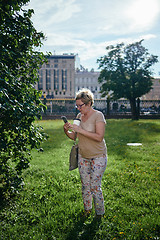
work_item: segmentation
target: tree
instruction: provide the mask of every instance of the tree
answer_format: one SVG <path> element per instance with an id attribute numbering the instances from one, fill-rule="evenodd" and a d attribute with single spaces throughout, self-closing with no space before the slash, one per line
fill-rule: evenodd
<path id="1" fill-rule="evenodd" d="M 34 87 L 35 84 L 38 80 L 38 70 L 45 60 L 43 53 L 36 51 L 36 47 L 40 47 L 44 38 L 43 32 L 37 32 L 32 23 L 31 17 L 34 12 L 32 9 L 24 10 L 23 7 L 29 0 L 1 0 L 0 5 L 0 76 L 0 195 L 3 197 L 10 196 L 11 193 L 15 192 L 22 183 L 22 174 L 23 170 L 29 167 L 30 157 L 31 159 L 30 152 L 32 148 L 38 148 L 45 136 L 40 127 L 34 124 L 35 119 L 40 118 L 43 105 L 40 100 L 40 92 L 36 91 Z"/>
<path id="2" fill-rule="evenodd" d="M 157 62 L 158 62 L 158 57 L 153 55 L 149 54 L 147 49 L 142 46 L 143 39 L 141 41 L 126 45 L 124 43 L 118 44 L 115 46 L 111 45 L 106 47 L 107 55 L 100 58 L 97 61 L 101 70 L 100 75 L 98 80 L 102 85 L 102 91 L 101 89 L 102 96 L 106 96 L 111 91 L 113 99 L 126 98 L 130 101 L 132 116 L 132 120 L 138 120 L 139 116 L 138 112 L 138 108 L 136 104 L 136 100 L 143 95 L 147 93 L 151 90 L 152 86 L 152 75 L 151 66 Z"/>

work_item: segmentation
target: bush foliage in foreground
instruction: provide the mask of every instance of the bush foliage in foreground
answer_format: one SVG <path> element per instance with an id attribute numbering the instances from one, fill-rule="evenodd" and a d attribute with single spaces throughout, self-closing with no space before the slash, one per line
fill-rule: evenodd
<path id="1" fill-rule="evenodd" d="M 29 0 L 21 0 L 17 1 L 13 0 L 7 1 L 2 0 L 0 3 L 0 70 L 1 73 L 0 78 L 0 196 L 3 198 L 9 197 L 11 193 L 15 192 L 20 184 L 22 183 L 22 179 L 21 174 L 24 169 L 28 168 L 30 159 L 30 150 L 33 148 L 38 147 L 44 136 L 41 132 L 40 128 L 33 125 L 35 118 L 39 118 L 42 109 L 42 105 L 39 99 L 40 93 L 34 89 L 34 85 L 38 78 L 38 67 L 44 62 L 44 58 L 43 54 L 34 50 L 34 48 L 40 46 L 41 42 L 44 37 L 42 33 L 36 31 L 31 21 L 33 10 L 23 10 L 22 6 L 26 4 Z"/>

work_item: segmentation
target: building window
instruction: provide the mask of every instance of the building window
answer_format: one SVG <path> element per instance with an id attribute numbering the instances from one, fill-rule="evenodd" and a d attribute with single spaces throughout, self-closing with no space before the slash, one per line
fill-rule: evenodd
<path id="1" fill-rule="evenodd" d="M 38 90 L 42 90 L 43 88 L 43 71 L 41 70 L 39 70 L 39 77 L 38 86 Z"/>
<path id="2" fill-rule="evenodd" d="M 52 89 L 51 88 L 51 70 L 49 69 L 50 70 L 46 69 L 46 90 Z"/>
<path id="3" fill-rule="evenodd" d="M 62 90 L 67 90 L 67 70 L 62 70 Z"/>
<path id="4" fill-rule="evenodd" d="M 59 70 L 54 70 L 54 88 L 56 91 L 59 90 Z"/>
<path id="5" fill-rule="evenodd" d="M 54 68 L 58 68 L 58 64 L 54 64 Z"/>

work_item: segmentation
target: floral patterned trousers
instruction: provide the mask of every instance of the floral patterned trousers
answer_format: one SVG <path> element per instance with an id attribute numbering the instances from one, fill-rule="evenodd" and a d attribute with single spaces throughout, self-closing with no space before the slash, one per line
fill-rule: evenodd
<path id="1" fill-rule="evenodd" d="M 101 181 L 105 170 L 107 165 L 107 158 L 105 155 L 101 157 L 89 159 L 82 158 L 81 154 L 80 156 L 79 154 L 79 160 L 78 165 L 81 178 L 82 186 L 82 194 L 84 206 L 84 209 L 88 211 L 92 209 L 92 196 L 93 196 L 95 211 L 97 215 L 103 215 L 105 211 L 104 208 L 104 201 L 101 186 Z"/>

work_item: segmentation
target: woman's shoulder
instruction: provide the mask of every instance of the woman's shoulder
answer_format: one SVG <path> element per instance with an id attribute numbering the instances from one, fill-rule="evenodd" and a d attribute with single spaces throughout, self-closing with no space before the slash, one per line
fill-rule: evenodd
<path id="1" fill-rule="evenodd" d="M 94 110 L 96 115 L 104 116 L 104 115 L 101 111 L 97 110 Z"/>
<path id="2" fill-rule="evenodd" d="M 106 122 L 105 119 L 104 115 L 101 111 L 97 110 L 95 110 L 95 116 L 98 121 L 101 121 Z"/>

